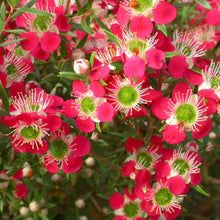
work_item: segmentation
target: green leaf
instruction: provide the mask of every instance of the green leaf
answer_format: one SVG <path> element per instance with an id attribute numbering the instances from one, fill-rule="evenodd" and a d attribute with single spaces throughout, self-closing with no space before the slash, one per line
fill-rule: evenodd
<path id="1" fill-rule="evenodd" d="M 120 74 L 124 68 L 124 64 L 122 62 L 118 61 L 113 61 L 113 63 L 112 61 L 110 65 L 115 67 L 114 72 L 118 74 Z"/>
<path id="2" fill-rule="evenodd" d="M 92 68 L 94 64 L 94 60 L 96 53 L 97 52 L 93 52 L 90 57 L 90 61 L 89 59 L 90 63 L 90 67 Z"/>
<path id="3" fill-rule="evenodd" d="M 6 14 L 6 10 L 4 2 L 3 1 L 1 6 L 0 13 L 0 34 L 1 34 L 4 28 L 5 24 Z"/>
<path id="4" fill-rule="evenodd" d="M 110 40 L 111 41 L 117 45 L 119 47 L 121 47 L 119 41 L 119 39 L 113 34 L 109 31 L 105 29 L 103 29 L 103 30 Z"/>
<path id="5" fill-rule="evenodd" d="M 3 30 L 6 32 L 18 34 L 26 32 L 24 29 L 15 29 L 11 30 Z"/>
<path id="6" fill-rule="evenodd" d="M 20 169 L 21 168 L 15 168 L 14 170 L 14 167 L 11 171 L 7 172 L 7 176 L 10 177 L 17 173 Z"/>
<path id="7" fill-rule="evenodd" d="M 75 23 L 73 23 L 71 24 L 73 29 L 76 30 L 83 31 L 81 32 L 86 32 L 86 31 L 81 24 Z"/>
<path id="8" fill-rule="evenodd" d="M 173 6 L 177 7 L 175 8 L 179 8 L 192 4 L 191 2 L 184 2 L 186 3 L 181 3 Z"/>
<path id="9" fill-rule="evenodd" d="M 82 39 L 77 46 L 77 48 L 82 48 L 86 42 L 88 37 L 88 34 L 86 34 Z"/>
<path id="10" fill-rule="evenodd" d="M 19 4 L 21 0 L 8 0 L 9 5 L 13 8 L 14 8 Z"/>
<path id="11" fill-rule="evenodd" d="M 202 74 L 202 70 L 194 66 L 193 67 L 191 70 L 201 75 Z"/>
<path id="12" fill-rule="evenodd" d="M 165 24 L 160 24 L 162 25 L 157 25 L 158 29 L 166 36 L 167 36 L 167 28 Z"/>
<path id="13" fill-rule="evenodd" d="M 102 86 L 106 86 L 107 84 L 102 80 L 104 79 L 100 79 L 99 82 L 100 82 Z"/>
<path id="14" fill-rule="evenodd" d="M 0 96 L 2 100 L 4 108 L 8 113 L 9 110 L 9 99 L 5 89 L 4 88 L 1 82 L 0 83 Z"/>
<path id="15" fill-rule="evenodd" d="M 49 12 L 37 9 L 31 8 L 21 7 L 23 8 L 19 8 L 18 11 L 19 12 L 23 13 L 27 13 L 39 15 L 52 17 L 54 16 L 50 13 Z"/>
<path id="16" fill-rule="evenodd" d="M 1 179 L 0 177 L 0 183 L 8 182 L 10 180 L 5 179 Z"/>
<path id="17" fill-rule="evenodd" d="M 33 0 L 29 2 L 19 9 L 24 8 L 29 8 L 33 6 L 37 1 L 38 0 Z M 23 13 L 22 11 L 18 10 L 12 15 L 11 19 L 12 18 L 15 18 Z"/>
<path id="18" fill-rule="evenodd" d="M 102 133 L 101 126 L 100 128 L 100 123 L 96 123 L 96 129 L 101 133 Z"/>
<path id="19" fill-rule="evenodd" d="M 79 12 L 80 14 L 82 10 L 82 7 L 80 5 L 79 0 L 76 0 L 75 2 L 78 10 Z"/>
<path id="20" fill-rule="evenodd" d="M 72 80 L 76 80 L 79 79 L 83 81 L 86 81 L 87 78 L 83 75 L 76 74 L 75 72 L 60 72 L 58 76 L 61 77 Z"/>
<path id="21" fill-rule="evenodd" d="M 205 0 L 195 0 L 197 3 L 205 8 L 212 10 L 212 8 L 209 2 Z"/>
<path id="22" fill-rule="evenodd" d="M 81 19 L 81 23 L 86 32 L 87 33 L 92 34 L 93 33 L 89 25 L 90 25 L 89 22 L 89 20 L 87 18 L 89 18 L 89 15 L 86 19 L 87 20 Z"/>
<path id="23" fill-rule="evenodd" d="M 62 35 L 66 35 L 74 37 L 76 37 L 76 35 L 70 31 L 66 32 L 59 33 Z"/>
<path id="24" fill-rule="evenodd" d="M 177 52 L 165 52 L 167 58 L 170 57 L 178 56 L 179 55 L 183 55 L 181 53 Z"/>
<path id="25" fill-rule="evenodd" d="M 2 47 L 10 45 L 21 41 L 27 39 L 25 38 L 22 38 L 18 39 L 4 43 L 0 44 L 0 47 Z"/>
<path id="26" fill-rule="evenodd" d="M 96 17 L 95 18 L 96 22 L 98 23 L 101 28 L 106 30 L 110 31 L 106 25 L 99 19 Z"/>
<path id="27" fill-rule="evenodd" d="M 206 196 L 210 196 L 210 194 L 209 194 L 202 189 L 201 186 L 198 185 L 196 186 L 191 185 L 192 187 L 193 188 L 200 193 Z"/>

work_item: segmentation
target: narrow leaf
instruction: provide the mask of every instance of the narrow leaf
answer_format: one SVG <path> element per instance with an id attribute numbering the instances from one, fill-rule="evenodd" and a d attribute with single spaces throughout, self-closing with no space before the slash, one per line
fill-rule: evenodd
<path id="1" fill-rule="evenodd" d="M 108 27 L 99 19 L 96 17 L 95 18 L 96 22 L 98 23 L 101 28 L 106 30 L 110 31 Z"/>
<path id="2" fill-rule="evenodd" d="M 191 185 L 192 187 L 193 188 L 200 193 L 206 196 L 210 196 L 210 194 L 209 194 L 202 189 L 201 186 L 198 185 L 196 186 Z"/>
<path id="3" fill-rule="evenodd" d="M 8 0 L 9 5 L 13 8 L 14 8 L 19 4 L 21 0 Z"/>
<path id="4" fill-rule="evenodd" d="M 29 8 L 33 6 L 37 1 L 38 0 L 31 0 L 31 1 L 24 5 L 22 8 Z M 11 19 L 12 18 L 15 18 L 23 13 L 22 11 L 18 10 L 12 15 Z"/>
<path id="5" fill-rule="evenodd" d="M 82 48 L 86 42 L 88 37 L 88 34 L 86 34 L 82 39 L 77 46 L 77 48 Z"/>
<path id="6" fill-rule="evenodd" d="M 165 24 L 160 24 L 162 25 L 157 25 L 158 29 L 166 36 L 167 36 L 167 29 Z"/>
<path id="7" fill-rule="evenodd" d="M 10 177 L 17 173 L 20 169 L 21 168 L 16 168 L 12 170 L 8 172 L 7 171 L 7 176 Z"/>
<path id="8" fill-rule="evenodd" d="M 23 8 L 19 8 L 18 11 L 23 13 L 27 13 L 39 15 L 53 17 L 52 14 L 49 13 L 49 12 L 37 9 L 31 8 L 21 7 Z"/>
<path id="9" fill-rule="evenodd" d="M 86 32 L 87 33 L 92 34 L 93 33 L 90 27 L 87 23 L 86 20 L 82 19 L 81 18 L 81 23 Z"/>
<path id="10" fill-rule="evenodd" d="M 21 38 L 19 39 L 18 39 L 4 43 L 0 44 L 0 47 L 2 47 L 16 43 L 26 39 L 27 38 Z"/>
<path id="11" fill-rule="evenodd" d="M 11 30 L 3 30 L 6 32 L 13 33 L 17 33 L 18 34 L 26 32 L 24 29 L 15 29 Z"/>
<path id="12" fill-rule="evenodd" d="M 90 57 L 90 67 L 92 68 L 94 64 L 94 60 L 96 53 L 97 52 L 93 52 Z"/>
<path id="13" fill-rule="evenodd" d="M 176 56 L 181 55 L 183 55 L 181 53 L 177 52 L 165 52 L 167 58 Z"/>
<path id="14" fill-rule="evenodd" d="M 102 131 L 99 123 L 96 123 L 96 128 L 101 134 L 102 132 Z"/>
<path id="15" fill-rule="evenodd" d="M 0 13 L 0 34 L 1 34 L 3 30 L 5 25 L 6 11 L 5 5 L 3 1 L 1 6 Z"/>
<path id="16" fill-rule="evenodd" d="M 0 96 L 2 100 L 4 108 L 8 113 L 9 110 L 9 99 L 5 89 L 4 88 L 1 82 L 0 83 Z"/>
<path id="17" fill-rule="evenodd" d="M 108 31 L 108 30 L 105 29 L 103 30 L 110 40 L 111 41 L 117 45 L 119 47 L 121 47 L 118 39 L 115 35 Z"/>
<path id="18" fill-rule="evenodd" d="M 82 75 L 77 74 L 74 72 L 60 72 L 58 76 L 61 77 L 66 78 L 71 80 L 75 80 L 79 79 L 85 81 L 86 81 L 86 77 Z"/>
<path id="19" fill-rule="evenodd" d="M 205 8 L 212 10 L 212 8 L 209 2 L 205 0 L 195 0 L 197 3 Z"/>

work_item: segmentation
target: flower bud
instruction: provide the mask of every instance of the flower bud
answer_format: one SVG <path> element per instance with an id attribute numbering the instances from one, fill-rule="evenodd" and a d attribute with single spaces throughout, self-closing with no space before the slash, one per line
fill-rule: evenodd
<path id="1" fill-rule="evenodd" d="M 34 201 L 33 201 L 29 204 L 29 208 L 32 212 L 36 212 L 39 211 L 40 207 L 40 204 L 38 202 Z"/>
<path id="2" fill-rule="evenodd" d="M 82 216 L 78 219 L 81 220 L 87 220 L 89 219 L 85 216 Z"/>
<path id="3" fill-rule="evenodd" d="M 216 133 L 212 132 L 209 133 L 209 138 L 211 139 L 215 139 L 216 137 Z"/>
<path id="4" fill-rule="evenodd" d="M 30 166 L 29 163 L 25 163 L 23 170 L 22 168 L 23 173 L 23 177 L 32 177 L 33 175 L 33 171 Z"/>
<path id="5" fill-rule="evenodd" d="M 97 0 L 93 2 L 92 7 L 94 15 L 99 18 L 103 18 L 107 15 L 108 9 L 107 4 L 103 1 Z"/>
<path id="6" fill-rule="evenodd" d="M 82 74 L 87 73 L 90 68 L 90 64 L 88 60 L 84 59 L 78 59 L 74 61 L 74 67 L 73 65 L 74 72 L 76 72 L 78 74 Z"/>
<path id="7" fill-rule="evenodd" d="M 75 201 L 75 206 L 80 209 L 85 207 L 85 203 L 84 199 L 80 198 Z"/>
<path id="8" fill-rule="evenodd" d="M 51 180 L 54 182 L 61 180 L 63 178 L 58 174 L 54 174 L 53 176 L 52 174 Z"/>
<path id="9" fill-rule="evenodd" d="M 25 207 L 21 207 L 19 211 L 21 216 L 25 216 L 28 215 L 29 211 L 29 208 Z"/>
<path id="10" fill-rule="evenodd" d="M 88 157 L 85 161 L 86 165 L 89 166 L 94 166 L 95 165 L 95 161 L 93 157 Z"/>
<path id="11" fill-rule="evenodd" d="M 78 48 L 80 49 L 75 49 L 72 54 L 72 56 L 74 60 L 81 59 L 85 59 L 86 55 L 84 51 L 82 50 L 84 49 Z"/>

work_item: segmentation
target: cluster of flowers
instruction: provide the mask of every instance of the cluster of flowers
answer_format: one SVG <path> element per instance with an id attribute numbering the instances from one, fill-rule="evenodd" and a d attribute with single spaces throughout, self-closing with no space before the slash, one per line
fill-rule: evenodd
<path id="1" fill-rule="evenodd" d="M 168 36 L 165 25 L 172 25 L 178 14 L 178 7 L 167 1 L 153 0 L 149 1 L 135 0 L 117 1 L 107 0 L 103 1 L 97 0 L 93 1 L 90 7 L 86 1 L 78 1 L 65 7 L 54 0 L 38 0 L 32 6 L 33 15 L 27 10 L 29 1 L 21 0 L 15 12 L 16 16 L 6 16 L 6 25 L 3 32 L 4 38 L 3 47 L 0 47 L 0 79 L 3 86 L 10 94 L 11 102 L 9 114 L 2 116 L 1 122 L 11 128 L 11 144 L 16 152 L 42 155 L 42 161 L 46 169 L 52 173 L 58 173 L 60 164 L 63 173 L 72 173 L 78 171 L 82 165 L 82 158 L 90 152 L 91 145 L 89 140 L 81 133 L 89 133 L 94 132 L 98 123 L 109 122 L 119 115 L 127 118 L 146 117 L 147 124 L 153 118 L 159 121 L 163 128 L 161 133 L 158 128 L 152 130 L 153 137 L 147 137 L 152 144 L 144 148 L 140 148 L 144 143 L 133 138 L 129 138 L 126 144 L 126 148 L 131 154 L 122 168 L 123 176 L 133 178 L 136 185 L 132 190 L 125 189 L 125 196 L 119 193 L 113 194 L 110 200 L 111 207 L 116 211 L 117 216 L 115 220 L 128 219 L 145 220 L 145 213 L 153 219 L 158 219 L 162 214 L 168 219 L 175 219 L 182 211 L 180 204 L 189 188 L 189 184 L 196 185 L 200 184 L 200 156 L 196 151 L 188 150 L 162 148 L 163 142 L 173 145 L 184 142 L 189 131 L 194 139 L 202 139 L 212 130 L 212 115 L 220 112 L 219 102 L 220 96 L 220 80 L 219 76 L 220 64 L 206 57 L 206 51 L 213 49 L 220 40 L 217 27 L 220 23 L 220 11 L 215 1 L 210 1 L 212 10 L 196 5 L 195 10 L 200 13 L 202 22 L 196 26 L 198 20 L 192 18 L 190 22 L 194 28 L 173 31 L 172 36 Z M 66 100 L 59 96 L 46 93 L 36 81 L 27 81 L 27 76 L 35 71 L 34 66 L 36 60 L 52 62 L 54 58 L 63 63 L 70 60 L 73 64 L 74 75 L 79 77 L 72 82 L 72 94 L 74 98 Z M 80 134 L 73 135 L 69 124 L 64 122 L 64 118 L 74 118 L 74 123 Z M 75 17 L 70 15 L 79 13 L 79 2 L 82 6 L 87 4 L 88 10 L 85 14 Z M 174 85 L 170 85 L 163 81 L 169 78 L 173 79 Z M 67 52 L 66 58 L 61 56 L 63 47 Z M 82 48 L 75 41 L 82 42 L 87 39 Z M 149 79 L 155 79 L 158 85 L 154 86 Z M 171 95 L 166 90 L 166 86 L 173 90 Z M 8 6 L 7 11 L 14 11 L 13 6 Z M 74 25 L 82 28 L 73 30 Z"/>
<path id="2" fill-rule="evenodd" d="M 124 190 L 124 194 L 118 193 L 114 193 L 110 198 L 110 205 L 115 211 L 116 216 L 113 220 L 124 220 L 129 219 L 142 220 L 147 219 L 147 215 L 152 219 L 160 219 L 161 215 L 168 219 L 175 219 L 181 214 L 182 210 L 181 204 L 190 187 L 190 184 L 197 186 L 201 180 L 201 175 L 199 167 L 201 160 L 200 155 L 195 151 L 199 149 L 194 142 L 186 146 L 185 150 L 177 149 L 163 148 L 163 142 L 161 138 L 157 136 L 153 136 L 150 141 L 152 144 L 147 146 L 140 140 L 130 137 L 126 143 L 126 150 L 131 154 L 125 161 L 125 163 L 122 167 L 122 173 L 124 177 L 128 177 L 134 180 L 135 186 Z"/>

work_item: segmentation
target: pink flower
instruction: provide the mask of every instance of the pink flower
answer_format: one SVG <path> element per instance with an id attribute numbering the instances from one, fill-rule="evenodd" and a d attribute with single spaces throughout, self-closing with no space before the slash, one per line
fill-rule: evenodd
<path id="1" fill-rule="evenodd" d="M 124 191 L 124 195 L 120 193 L 115 193 L 112 195 L 111 196 L 109 201 L 110 203 L 111 208 L 114 209 L 114 212 L 116 216 L 114 219 L 115 220 L 124 220 L 128 219 L 139 220 L 143 220 L 145 219 L 141 217 L 145 214 L 144 213 L 140 208 L 140 206 L 141 200 L 137 198 L 136 193 L 135 195 L 135 190 L 133 187 L 131 192 L 130 194 L 128 187 Z"/>
<path id="2" fill-rule="evenodd" d="M 142 77 L 145 73 L 145 62 L 139 57 L 135 55 L 134 55 L 128 59 L 125 63 L 124 68 L 124 72 L 127 77 L 131 77 L 138 78 Z"/>
<path id="3" fill-rule="evenodd" d="M 198 139 L 205 137 L 208 134 L 212 127 L 212 123 L 210 119 L 206 116 L 207 107 L 205 103 L 203 98 L 195 94 L 192 94 L 192 89 L 188 84 L 184 82 L 179 82 L 174 88 L 172 94 L 172 99 L 167 98 L 163 97 L 154 102 L 151 109 L 152 113 L 156 115 L 160 120 L 166 120 L 166 126 L 162 133 L 165 141 L 171 144 L 177 144 L 185 140 L 186 135 L 184 131 L 192 131 L 193 138 Z"/>
<path id="4" fill-rule="evenodd" d="M 26 198 L 27 192 L 28 194 L 28 190 L 26 186 L 27 185 L 25 185 L 21 183 L 19 185 L 18 183 L 15 187 L 16 191 L 14 192 L 15 196 L 21 198 L 22 200 L 25 196 Z"/>
<path id="5" fill-rule="evenodd" d="M 2 123 L 14 129 L 12 132 L 11 139 L 12 147 L 18 152 L 27 152 L 35 154 L 42 154 L 48 151 L 48 145 L 47 141 L 43 139 L 46 135 L 49 130 L 48 124 L 47 122 L 47 118 L 40 116 L 35 113 L 23 113 L 16 116 L 5 116 L 1 118 Z M 59 124 L 57 118 L 53 118 L 54 122 Z"/>
<path id="6" fill-rule="evenodd" d="M 20 38 L 25 38 L 25 40 L 21 41 L 21 47 L 25 50 L 30 51 L 36 47 L 38 46 L 39 42 L 39 40 L 36 32 L 24 32 L 26 33 L 22 33 L 20 36 Z"/>
<path id="7" fill-rule="evenodd" d="M 166 1 L 161 1 L 153 10 L 153 19 L 156 24 L 166 24 L 171 22 L 176 18 L 177 12 L 176 8 L 172 5 Z"/>
<path id="8" fill-rule="evenodd" d="M 57 50 L 60 44 L 61 40 L 60 36 L 56 33 L 49 32 L 45 32 L 43 35 L 43 36 L 40 41 L 42 49 L 47 52 L 49 52 L 49 53 L 54 51 Z"/>
<path id="9" fill-rule="evenodd" d="M 120 111 L 121 112 L 126 114 L 124 115 L 130 115 L 131 118 L 133 112 L 135 111 L 137 112 L 142 110 L 140 107 L 141 104 L 147 104 L 151 102 L 153 99 L 155 97 L 150 95 L 152 91 L 148 88 L 144 87 L 141 82 L 139 83 L 135 83 L 132 79 L 126 78 L 122 78 L 118 75 L 114 75 L 110 77 L 109 76 L 107 83 L 108 85 L 106 86 L 107 94 L 106 96 L 108 101 L 113 105 L 116 111 Z"/>
<path id="10" fill-rule="evenodd" d="M 104 97 L 105 91 L 102 85 L 97 81 L 92 81 L 88 89 L 84 82 L 80 80 L 75 80 L 73 83 L 73 92 L 76 98 L 75 100 L 69 100 L 65 101 L 62 108 L 63 114 L 67 117 L 74 117 L 78 116 L 75 121 L 77 127 L 82 131 L 87 133 L 92 132 L 95 128 L 95 122 L 106 122 L 111 121 L 114 115 L 114 109 L 112 105 L 106 101 Z"/>
<path id="11" fill-rule="evenodd" d="M 165 61 L 166 56 L 164 52 L 158 49 L 151 49 L 146 52 L 146 58 L 148 66 L 149 66 L 154 69 L 162 69 L 163 63 L 164 59 Z"/>
<path id="12" fill-rule="evenodd" d="M 155 170 L 156 172 L 155 177 L 157 181 L 162 178 L 167 178 L 168 180 L 168 184 L 169 188 L 173 193 L 177 195 L 182 194 L 185 192 L 186 184 L 198 185 L 200 183 L 201 179 L 201 173 L 199 167 L 201 163 L 201 159 L 199 154 L 197 152 L 188 150 L 189 151 L 184 152 L 181 150 L 175 149 L 177 150 L 172 150 L 172 153 L 170 158 L 160 162 L 155 166 Z M 167 152 L 168 151 L 164 150 L 163 155 L 166 157 Z M 176 187 L 175 188 L 175 184 L 177 186 L 178 184 L 182 186 L 178 188 Z M 165 171 L 165 169 L 161 169 L 162 166 L 167 167 Z M 179 178 L 174 178 L 174 177 L 178 177 Z"/>
<path id="13" fill-rule="evenodd" d="M 142 201 L 141 206 L 142 210 L 144 210 L 150 217 L 151 218 L 158 218 L 162 215 L 164 215 L 166 219 L 174 219 L 178 217 L 181 213 L 182 212 L 182 208 L 179 204 L 178 199 L 179 197 L 174 195 L 169 189 L 166 181 L 161 181 L 155 183 L 151 189 L 151 187 L 147 187 L 146 198 Z"/>
<path id="14" fill-rule="evenodd" d="M 138 16 L 136 17 L 135 17 L 131 20 L 130 25 L 130 29 L 132 33 L 135 33 L 138 38 L 145 38 L 149 36 L 152 32 L 153 30 L 153 24 L 150 19 L 144 16 Z"/>
<path id="15" fill-rule="evenodd" d="M 50 133 L 50 137 L 49 135 L 48 138 L 51 144 L 51 146 L 48 151 L 46 155 L 43 156 L 43 162 L 46 169 L 51 173 L 57 173 L 59 169 L 59 163 L 61 167 L 61 168 L 64 173 L 73 173 L 77 171 L 81 168 L 82 164 L 82 160 L 81 158 L 89 153 L 91 147 L 90 143 L 87 138 L 81 135 L 76 135 L 74 138 L 70 133 L 70 127 L 67 123 L 63 123 L 62 128 L 54 132 Z"/>

